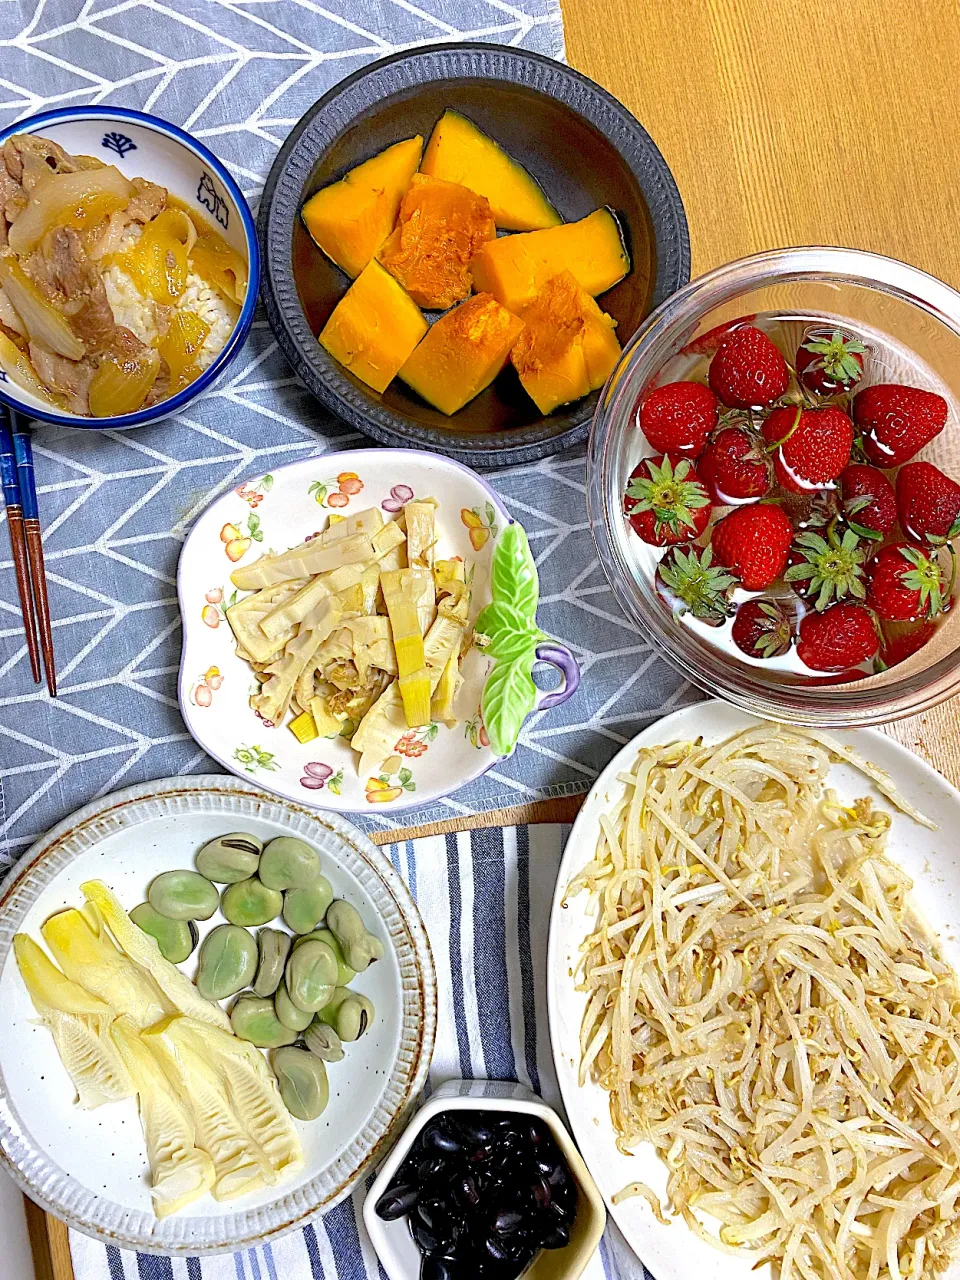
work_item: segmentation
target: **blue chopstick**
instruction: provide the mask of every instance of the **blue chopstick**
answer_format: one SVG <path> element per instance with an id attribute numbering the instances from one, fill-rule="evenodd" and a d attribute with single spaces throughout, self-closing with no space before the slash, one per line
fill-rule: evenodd
<path id="1" fill-rule="evenodd" d="M 23 516 L 23 509 L 16 460 L 15 444 L 5 408 L 0 404 L 0 484 L 6 509 L 8 530 L 30 664 L 34 682 L 40 683 L 40 656 Z"/>
<path id="2" fill-rule="evenodd" d="M 23 526 L 35 607 L 39 640 L 48 690 L 51 696 L 56 696 L 56 677 L 51 620 L 39 517 L 32 445 L 29 429 L 15 412 L 11 417 L 13 428 L 13 444 L 23 517 Z"/>

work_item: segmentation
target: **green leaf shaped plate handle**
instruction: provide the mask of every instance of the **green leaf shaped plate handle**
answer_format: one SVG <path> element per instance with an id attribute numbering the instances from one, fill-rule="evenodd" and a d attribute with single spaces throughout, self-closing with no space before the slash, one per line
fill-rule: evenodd
<path id="1" fill-rule="evenodd" d="M 513 520 L 503 530 L 494 549 L 491 571 L 491 602 L 479 613 L 475 633 L 485 638 L 484 652 L 495 660 L 481 696 L 481 712 L 492 750 L 499 756 L 508 756 L 516 745 L 524 721 L 532 712 L 557 706 L 573 695 L 580 684 L 580 670 L 569 648 L 546 636 L 535 624 L 539 595 L 538 575 L 524 528 Z M 538 689 L 531 676 L 536 662 L 553 665 L 563 678 L 559 687 L 545 692 Z"/>

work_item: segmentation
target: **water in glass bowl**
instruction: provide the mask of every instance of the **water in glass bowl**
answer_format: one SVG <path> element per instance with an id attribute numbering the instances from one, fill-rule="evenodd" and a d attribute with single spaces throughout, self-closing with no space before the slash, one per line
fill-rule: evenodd
<path id="1" fill-rule="evenodd" d="M 825 313 L 772 311 L 741 319 L 763 330 L 781 351 L 790 369 L 790 385 L 785 397 L 777 402 L 812 408 L 833 405 L 849 413 L 853 394 L 870 386 L 894 383 L 915 387 L 941 395 L 948 404 L 948 428 L 960 420 L 957 403 L 940 377 L 912 351 L 879 330 L 845 316 Z M 791 642 L 786 652 L 770 657 L 755 657 L 742 651 L 733 640 L 733 615 L 718 626 L 677 608 L 677 600 L 657 577 L 657 566 L 667 551 L 630 532 L 629 539 L 639 569 L 657 589 L 664 608 L 672 608 L 683 625 L 736 662 L 777 674 L 780 680 L 820 683 L 867 677 L 906 657 L 933 634 L 929 621 L 900 622 L 877 619 L 881 636 L 878 654 L 839 675 L 811 669 L 800 658 L 795 641 L 803 615 L 815 609 L 815 599 L 803 596 L 782 576 L 763 591 L 734 590 L 731 603 L 737 608 L 750 599 L 776 600 L 790 620 Z M 862 373 L 849 392 L 817 393 L 799 385 L 796 374 L 797 350 L 818 330 L 829 336 L 836 330 L 864 345 Z M 799 495 L 786 490 L 774 479 L 766 499 L 774 499 L 790 518 L 798 535 L 808 530 L 841 538 L 847 523 L 856 521 L 856 513 L 830 522 L 842 505 L 836 481 L 819 491 Z M 696 338 L 661 368 L 655 386 L 682 380 L 706 384 L 711 359 L 724 334 L 711 331 Z M 861 539 L 864 556 L 861 579 L 865 585 L 870 581 L 872 561 L 880 547 L 905 540 L 905 532 L 897 525 L 880 539 Z M 639 430 L 631 432 L 626 471 L 630 474 L 644 457 L 657 452 Z M 714 505 L 708 527 L 694 543 L 697 549 L 707 546 L 716 523 L 740 504 Z M 948 546 L 922 549 L 925 556 L 939 557 L 945 581 L 953 586 L 953 559 Z M 738 423 L 758 432 L 767 411 L 747 410 Z M 934 450 L 927 448 L 910 461 L 926 460 Z M 884 474 L 895 486 L 897 469 L 887 469 Z M 855 444 L 851 462 L 864 461 Z M 943 612 L 932 621 L 935 626 L 943 620 Z M 853 595 L 845 598 L 861 604 Z"/>

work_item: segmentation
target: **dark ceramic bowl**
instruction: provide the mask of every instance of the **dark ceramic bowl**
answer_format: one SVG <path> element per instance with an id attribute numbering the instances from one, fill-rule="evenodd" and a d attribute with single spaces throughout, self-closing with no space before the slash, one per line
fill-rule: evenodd
<path id="1" fill-rule="evenodd" d="M 543 56 L 496 45 L 456 44 L 426 47 L 377 61 L 341 82 L 308 111 L 293 130 L 272 167 L 260 205 L 259 230 L 263 252 L 263 298 L 274 333 L 298 375 L 319 400 L 359 430 L 381 442 L 439 451 L 472 466 L 501 466 L 539 459 L 584 440 L 597 403 L 598 393 L 544 417 L 526 395 L 510 365 L 488 389 L 450 419 L 431 407 L 396 379 L 382 395 L 372 390 L 333 360 L 315 339 L 350 282 L 316 246 L 302 226 L 298 211 L 310 195 L 387 146 L 418 133 L 426 139 L 445 109 L 452 108 L 468 116 L 534 175 L 565 221 L 576 221 L 604 204 L 613 208 L 620 221 L 632 260 L 631 274 L 600 298 L 601 306 L 617 320 L 619 341 L 625 345 L 646 315 L 689 280 L 689 237 L 679 190 L 657 147 L 633 116 L 609 94 L 571 68 Z"/>

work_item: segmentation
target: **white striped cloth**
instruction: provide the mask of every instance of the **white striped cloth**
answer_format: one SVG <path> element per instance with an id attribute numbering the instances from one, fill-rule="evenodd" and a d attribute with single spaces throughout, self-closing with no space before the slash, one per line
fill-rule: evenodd
<path id="1" fill-rule="evenodd" d="M 417 902 L 433 945 L 439 988 L 438 1031 L 428 1090 L 450 1078 L 517 1079 L 538 1091 L 548 1103 L 562 1110 L 550 1051 L 546 998 L 546 962 L 549 914 L 567 828 L 557 824 L 500 829 L 482 829 L 383 846 Z M 383 1280 L 384 1275 L 364 1230 L 360 1213 L 366 1184 L 314 1224 L 275 1243 L 236 1254 L 204 1258 L 170 1259 L 118 1250 L 71 1231 L 70 1244 L 76 1280 Z M 642 1265 L 610 1222 L 600 1248 L 584 1274 L 584 1280 L 649 1280 Z"/>

